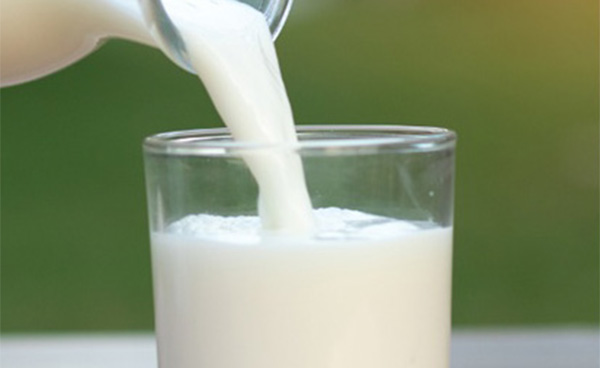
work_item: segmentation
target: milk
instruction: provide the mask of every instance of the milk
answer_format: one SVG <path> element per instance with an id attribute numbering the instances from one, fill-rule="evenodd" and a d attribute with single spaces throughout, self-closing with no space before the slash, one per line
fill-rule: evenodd
<path id="1" fill-rule="evenodd" d="M 422 228 L 403 222 L 347 210 L 326 209 L 315 212 L 319 229 L 315 237 L 304 239 L 297 237 L 266 237 L 260 233 L 258 218 L 221 218 L 205 215 L 193 216 L 182 220 L 166 232 L 152 234 L 152 246 L 156 323 L 160 367 L 179 368 L 206 367 L 284 368 L 432 368 L 447 367 L 448 362 L 451 249 L 451 228 Z"/>

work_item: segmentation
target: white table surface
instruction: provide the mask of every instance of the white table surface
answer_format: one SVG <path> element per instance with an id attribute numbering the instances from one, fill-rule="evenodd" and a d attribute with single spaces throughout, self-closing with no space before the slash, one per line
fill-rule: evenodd
<path id="1" fill-rule="evenodd" d="M 451 368 L 600 368 L 600 341 L 598 329 L 535 329 L 469 330 L 454 329 L 452 339 L 452 349 Z M 74 334 L 52 335 L 15 335 L 5 334 L 0 337 L 0 367 L 6 368 L 157 368 L 154 336 L 150 334 Z"/>

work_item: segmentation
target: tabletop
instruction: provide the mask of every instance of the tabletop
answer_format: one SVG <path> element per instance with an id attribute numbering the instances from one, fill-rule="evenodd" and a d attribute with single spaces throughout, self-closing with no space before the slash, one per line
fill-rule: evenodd
<path id="1" fill-rule="evenodd" d="M 576 329 L 505 329 L 467 330 L 455 329 L 452 334 L 451 368 L 600 368 L 600 337 L 598 329 Z M 17 335 L 5 334 L 0 337 L 0 367 L 8 368 L 157 368 L 154 336 L 150 334 L 73 334 L 51 335 Z"/>

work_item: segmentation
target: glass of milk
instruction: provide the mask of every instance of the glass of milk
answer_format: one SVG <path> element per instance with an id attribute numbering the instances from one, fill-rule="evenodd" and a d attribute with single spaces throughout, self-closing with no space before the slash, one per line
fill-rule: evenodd
<path id="1" fill-rule="evenodd" d="M 147 138 L 144 145 L 151 238 L 156 330 L 160 368 L 403 368 L 448 368 L 450 328 L 453 190 L 455 134 L 442 128 L 395 126 L 337 126 L 299 126 L 297 144 L 272 145 L 235 142 L 226 129 L 195 130 L 160 134 Z M 312 208 L 313 229 L 297 232 L 276 232 L 262 226 L 257 204 L 258 186 L 246 162 L 281 156 L 301 157 Z"/>

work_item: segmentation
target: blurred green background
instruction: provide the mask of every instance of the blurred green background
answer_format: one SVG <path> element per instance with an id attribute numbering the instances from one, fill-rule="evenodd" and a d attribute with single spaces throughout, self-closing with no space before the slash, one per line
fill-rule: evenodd
<path id="1" fill-rule="evenodd" d="M 597 324 L 599 307 L 598 170 L 598 2 L 594 0 L 421 0 L 298 0 L 277 45 L 285 80 L 298 123 L 396 123 L 446 126 L 459 133 L 456 205 L 453 317 L 455 326 Z M 178 69 L 157 50 L 121 41 L 110 41 L 88 58 L 63 71 L 42 80 L 2 90 L 2 202 L 1 314 L 2 332 L 64 330 L 120 330 L 152 328 L 151 278 L 141 151 L 142 137 L 162 131 L 222 125 L 204 90 L 195 77 Z"/>

